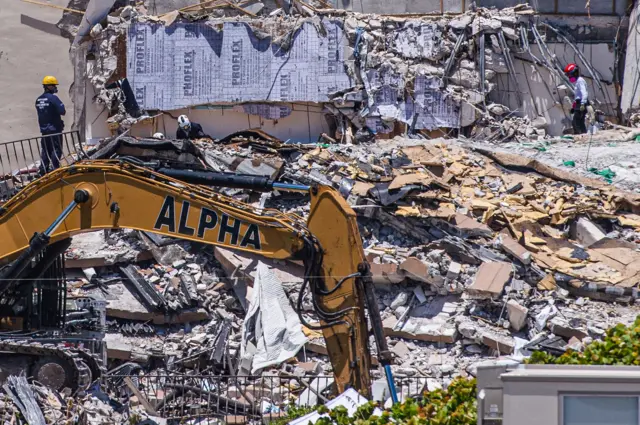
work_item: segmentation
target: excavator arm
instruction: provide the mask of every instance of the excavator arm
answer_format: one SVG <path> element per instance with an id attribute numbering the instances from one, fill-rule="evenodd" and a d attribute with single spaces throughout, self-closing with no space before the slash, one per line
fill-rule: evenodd
<path id="1" fill-rule="evenodd" d="M 305 266 L 304 282 L 296 308 L 304 325 L 323 332 L 339 392 L 351 386 L 367 396 L 370 389 L 370 353 L 368 347 L 368 329 L 365 307 L 369 309 L 369 317 L 377 344 L 379 361 L 386 367 L 390 384 L 390 357 L 382 331 L 382 325 L 358 231 L 355 213 L 336 191 L 328 187 L 310 187 L 311 207 L 308 223 L 296 215 L 269 209 L 258 209 L 217 193 L 202 185 L 220 177 L 213 174 L 179 171 L 175 178 L 167 176 L 173 171 L 156 172 L 124 161 L 86 161 L 57 170 L 33 182 L 0 208 L 0 260 L 15 260 L 1 272 L 0 294 L 19 282 L 14 279 L 35 252 L 49 244 L 83 232 L 104 229 L 126 228 L 152 232 L 182 239 L 256 253 L 269 258 L 301 260 Z M 321 320 L 319 324 L 307 323 L 300 312 L 305 291 L 311 291 L 315 310 Z"/>

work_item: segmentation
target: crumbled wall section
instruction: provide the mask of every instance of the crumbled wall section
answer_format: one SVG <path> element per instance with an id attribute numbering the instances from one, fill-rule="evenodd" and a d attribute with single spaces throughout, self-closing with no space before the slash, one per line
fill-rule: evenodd
<path id="1" fill-rule="evenodd" d="M 247 108 L 266 119 L 280 119 L 293 102 L 311 102 L 323 105 L 327 114 L 334 117 L 343 131 L 334 135 L 339 139 L 345 130 L 344 123 L 354 126 L 355 138 L 396 131 L 398 122 L 404 124 L 409 131 L 463 128 L 480 124 L 485 131 L 475 131 L 475 135 L 503 138 L 546 135 L 546 128 L 531 127 L 530 122 L 541 116 L 545 125 L 551 118 L 554 135 L 560 135 L 566 126 L 564 103 L 550 98 L 547 103 L 558 106 L 555 116 L 547 113 L 547 108 L 523 116 L 523 103 L 539 94 L 526 92 L 528 88 L 516 75 L 516 61 L 522 57 L 551 72 L 553 88 L 565 83 L 567 96 L 571 96 L 573 89 L 552 59 L 540 54 L 541 62 L 532 56 L 530 45 L 543 46 L 543 51 L 550 50 L 534 29 L 538 26 L 536 13 L 526 5 L 500 10 L 479 9 L 454 16 L 401 17 L 368 15 L 332 10 L 305 17 L 291 15 L 217 18 L 212 15 L 175 14 L 163 17 L 141 15 L 131 7 L 114 12 L 105 26 L 98 25 L 90 32 L 96 45 L 96 64 L 88 74 L 98 93 L 98 102 L 111 106 L 120 94 L 104 88 L 105 82 L 121 76 L 122 58 L 117 56 L 117 42 L 124 33 L 127 37 L 126 75 L 140 107 L 149 111 L 169 111 L 200 106 L 251 103 L 265 106 Z M 515 105 L 510 99 L 505 106 L 494 103 L 499 81 L 506 81 L 515 95 Z M 136 122 L 121 109 L 110 121 L 127 128 Z M 502 131 L 504 116 L 514 121 L 514 131 L 506 134 Z M 546 33 L 556 33 L 546 29 L 545 24 L 538 24 Z"/>

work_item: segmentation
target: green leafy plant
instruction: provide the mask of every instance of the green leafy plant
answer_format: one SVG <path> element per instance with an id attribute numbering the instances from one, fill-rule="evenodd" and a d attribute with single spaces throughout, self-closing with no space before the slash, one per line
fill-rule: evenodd
<path id="1" fill-rule="evenodd" d="M 395 404 L 389 409 L 384 410 L 381 415 L 374 415 L 374 410 L 379 405 L 375 402 L 371 402 L 359 407 L 353 416 L 349 417 L 346 408 L 340 406 L 330 411 L 324 406 L 316 411 L 320 413 L 328 413 L 327 417 L 320 418 L 315 425 L 388 425 L 392 424 L 399 425 L 473 425 L 477 423 L 476 394 L 476 381 L 460 378 L 452 382 L 446 390 L 440 389 L 429 393 L 425 393 L 421 399 L 408 399 L 402 403 Z"/>
<path id="2" fill-rule="evenodd" d="M 299 406 L 292 404 L 286 407 L 287 415 L 271 422 L 271 424 L 276 425 L 285 425 L 291 421 L 299 418 L 307 414 L 316 410 L 316 408 L 307 406 Z M 324 407 L 323 405 L 319 407 Z"/>
<path id="3" fill-rule="evenodd" d="M 378 406 L 376 402 L 371 402 L 359 407 L 353 417 L 349 417 L 344 406 L 330 411 L 324 406 L 318 409 L 318 413 L 328 413 L 328 417 L 321 418 L 316 424 L 321 425 L 472 425 L 477 423 L 476 381 L 459 378 L 451 383 L 446 390 L 441 389 L 426 393 L 418 400 L 409 399 L 384 410 L 381 415 L 373 415 L 374 409 Z M 582 352 L 570 350 L 560 356 L 554 356 L 544 352 L 534 352 L 527 363 L 532 364 L 621 365 L 640 365 L 640 315 L 631 326 L 618 325 L 608 330 L 603 340 L 591 342 Z"/>
<path id="4" fill-rule="evenodd" d="M 639 316 L 631 326 L 625 326 L 620 324 L 608 330 L 602 341 L 595 341 L 585 347 L 584 352 L 579 352 L 570 350 L 558 357 L 535 351 L 527 363 L 534 364 L 601 365 L 624 365 L 635 366 L 640 365 L 640 318 Z"/>

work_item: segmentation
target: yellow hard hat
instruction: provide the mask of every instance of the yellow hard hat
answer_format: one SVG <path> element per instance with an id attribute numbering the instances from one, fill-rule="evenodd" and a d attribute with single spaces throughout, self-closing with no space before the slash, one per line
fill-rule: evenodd
<path id="1" fill-rule="evenodd" d="M 44 85 L 57 85 L 59 84 L 57 78 L 53 76 L 45 76 L 42 83 Z"/>

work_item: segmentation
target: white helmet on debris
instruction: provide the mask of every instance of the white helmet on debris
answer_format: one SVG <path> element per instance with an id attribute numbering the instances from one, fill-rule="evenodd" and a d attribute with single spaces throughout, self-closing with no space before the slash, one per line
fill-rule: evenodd
<path id="1" fill-rule="evenodd" d="M 183 129 L 187 129 L 190 128 L 191 124 L 189 118 L 185 115 L 181 115 L 178 119 L 178 126 Z"/>
<path id="2" fill-rule="evenodd" d="M 164 134 L 160 132 L 153 134 L 153 138 L 156 139 L 164 140 L 165 138 Z"/>

